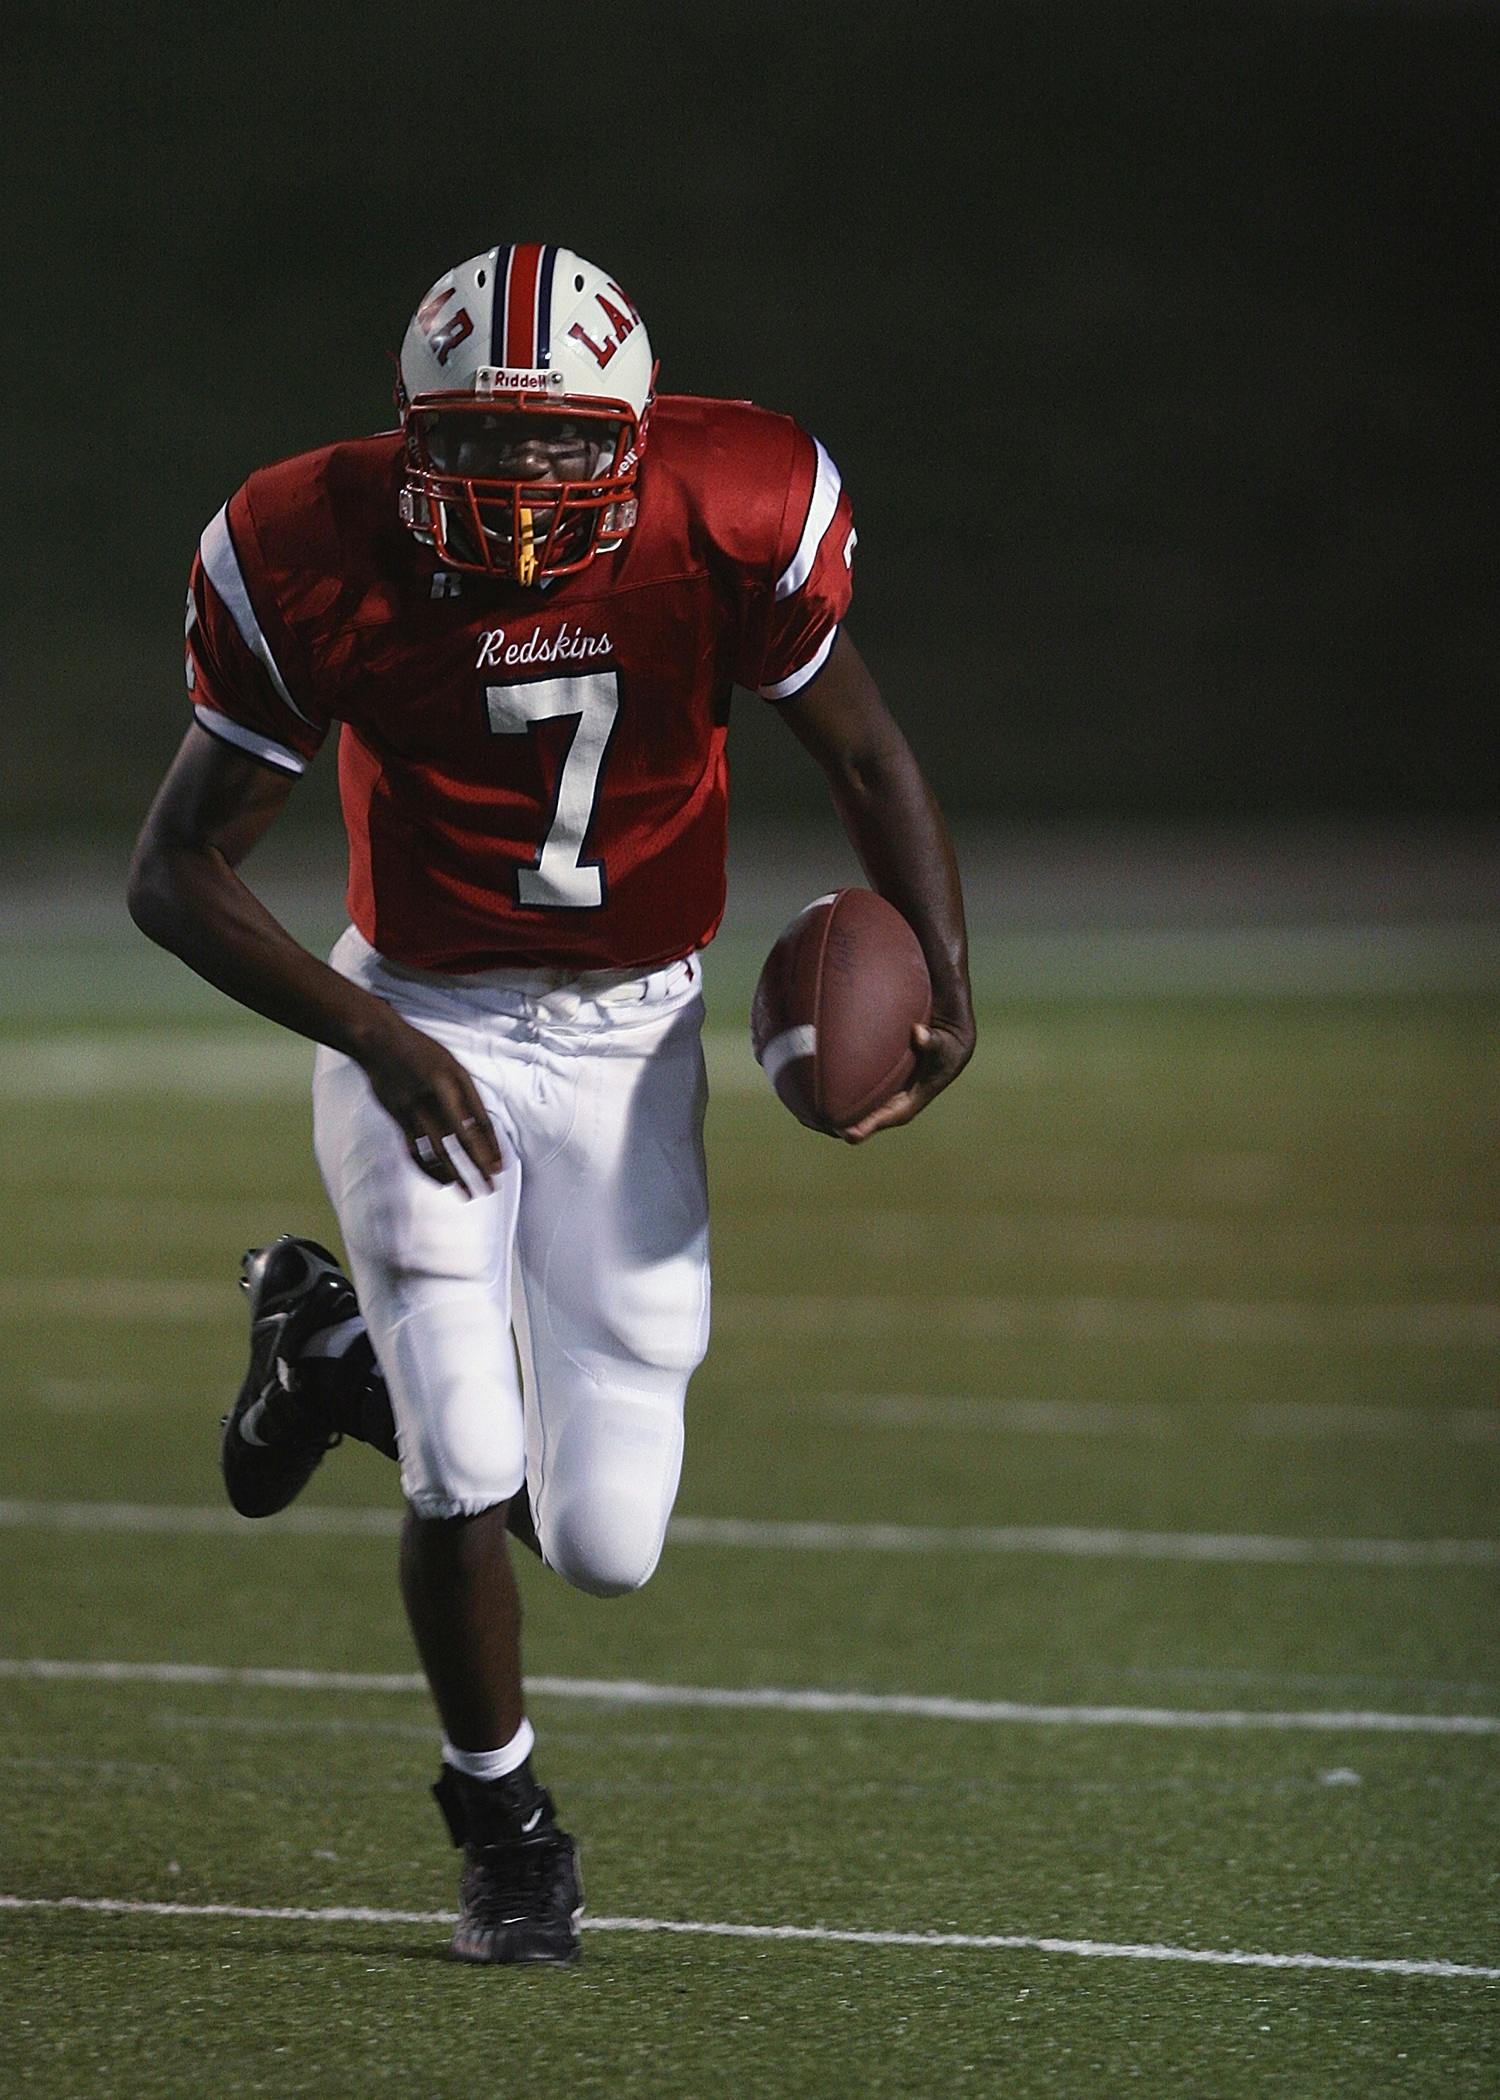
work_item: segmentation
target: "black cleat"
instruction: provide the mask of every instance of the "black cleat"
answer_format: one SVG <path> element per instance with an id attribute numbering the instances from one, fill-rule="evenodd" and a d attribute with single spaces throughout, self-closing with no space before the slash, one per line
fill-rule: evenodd
<path id="1" fill-rule="evenodd" d="M 359 1314 L 354 1288 L 331 1253 L 316 1242 L 284 1234 L 268 1248 L 248 1250 L 242 1261 L 240 1283 L 250 1296 L 251 1354 L 249 1369 L 232 1412 L 224 1419 L 220 1461 L 230 1502 L 240 1515 L 257 1519 L 280 1511 L 298 1495 L 323 1457 L 342 1438 L 320 1380 L 308 1379 L 297 1365 L 300 1348 L 315 1333 Z"/>
<path id="2" fill-rule="evenodd" d="M 450 1947 L 453 1958 L 475 1964 L 572 1964 L 580 1955 L 579 1925 L 584 1901 L 575 1840 L 556 1824 L 550 1795 L 532 1779 L 526 1767 L 500 1781 L 476 1781 L 446 1765 L 433 1791 L 455 1844 L 464 1848 L 459 1917 Z"/>

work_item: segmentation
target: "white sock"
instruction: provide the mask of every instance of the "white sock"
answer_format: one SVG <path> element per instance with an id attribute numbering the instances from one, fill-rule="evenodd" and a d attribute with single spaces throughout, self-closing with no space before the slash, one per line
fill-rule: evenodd
<path id="1" fill-rule="evenodd" d="M 442 1746 L 443 1762 L 469 1777 L 482 1781 L 498 1780 L 517 1770 L 530 1754 L 535 1742 L 534 1731 L 529 1721 L 523 1718 L 514 1736 L 504 1745 L 494 1749 L 474 1751 L 455 1748 L 445 1737 Z"/>
<path id="2" fill-rule="evenodd" d="M 335 1359 L 343 1356 L 357 1339 L 366 1332 L 363 1316 L 355 1315 L 337 1324 L 318 1331 L 302 1347 L 299 1353 L 302 1357 Z"/>

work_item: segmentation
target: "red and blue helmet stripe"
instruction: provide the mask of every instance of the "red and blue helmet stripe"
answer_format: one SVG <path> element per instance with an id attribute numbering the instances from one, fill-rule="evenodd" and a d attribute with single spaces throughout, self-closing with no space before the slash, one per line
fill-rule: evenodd
<path id="1" fill-rule="evenodd" d="M 549 360 L 553 273 L 558 250 L 552 245 L 529 243 L 498 247 L 494 258 L 495 283 L 489 362 L 499 367 L 541 369 Z"/>

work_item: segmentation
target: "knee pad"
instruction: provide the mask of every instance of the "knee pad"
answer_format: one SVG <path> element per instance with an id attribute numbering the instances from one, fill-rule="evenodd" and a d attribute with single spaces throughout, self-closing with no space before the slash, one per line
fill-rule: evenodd
<path id="1" fill-rule="evenodd" d="M 545 1561 L 570 1584 L 599 1597 L 626 1594 L 644 1586 L 659 1560 L 680 1474 L 683 1438 L 682 1419 L 676 1408 L 634 1394 L 600 1395 L 589 1410 L 589 1421 L 574 1420 L 549 1452 L 535 1515 Z"/>
<path id="2" fill-rule="evenodd" d="M 571 1585 L 597 1597 L 614 1597 L 640 1589 L 655 1570 L 665 1537 L 665 1520 L 643 1523 L 637 1513 L 596 1506 L 596 1498 L 577 1497 L 541 1528 L 540 1539 L 546 1562 Z"/>
<path id="3" fill-rule="evenodd" d="M 512 1497 L 524 1479 L 525 1463 L 521 1403 L 513 1356 L 494 1309 L 482 1301 L 453 1301 L 426 1306 L 399 1323 L 381 1346 L 400 1446 L 403 1494 L 419 1516 L 441 1517 L 472 1513 Z"/>

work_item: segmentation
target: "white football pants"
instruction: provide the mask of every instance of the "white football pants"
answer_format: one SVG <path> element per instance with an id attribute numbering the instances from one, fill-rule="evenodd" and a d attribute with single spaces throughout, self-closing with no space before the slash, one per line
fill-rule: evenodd
<path id="1" fill-rule="evenodd" d="M 686 1387 L 707 1346 L 709 1303 L 700 965 L 694 957 L 650 974 L 495 971 L 458 979 L 396 967 L 349 928 L 330 961 L 450 1050 L 471 1074 L 495 1125 L 505 1161 L 493 1193 L 469 1200 L 423 1175 L 357 1063 L 325 1047 L 315 1060 L 314 1125 L 318 1164 L 341 1228 L 362 1312 L 393 1403 L 405 1496 L 419 1516 L 470 1514 L 511 1498 L 525 1481 L 546 1562 L 573 1584 L 603 1596 L 639 1588 L 657 1565 L 680 1474 Z"/>

